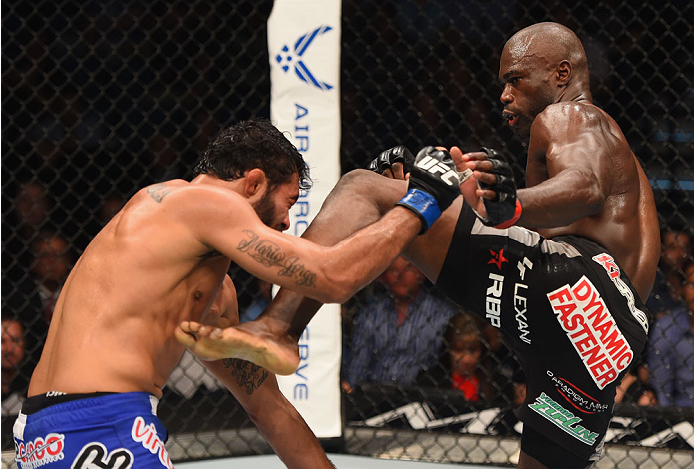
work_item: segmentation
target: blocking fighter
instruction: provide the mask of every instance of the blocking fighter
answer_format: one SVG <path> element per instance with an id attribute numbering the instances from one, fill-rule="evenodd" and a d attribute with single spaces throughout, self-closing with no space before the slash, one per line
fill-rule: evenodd
<path id="1" fill-rule="evenodd" d="M 524 423 L 519 468 L 585 468 L 600 457 L 614 402 L 615 388 L 647 341 L 649 322 L 643 303 L 652 287 L 660 250 L 659 230 L 653 195 L 647 177 L 617 123 L 607 113 L 592 103 L 587 62 L 582 43 L 571 30 L 557 23 L 539 23 L 517 32 L 504 46 L 500 62 L 501 98 L 508 124 L 529 140 L 526 171 L 527 188 L 516 190 L 510 165 L 493 149 L 466 153 L 453 146 L 450 151 L 458 169 L 473 169 L 475 177 L 460 187 L 466 203 L 459 198 L 427 233 L 411 241 L 403 253 L 453 300 L 498 327 L 522 362 L 527 376 L 527 396 L 517 413 Z M 222 330 L 204 330 L 191 345 L 194 350 L 235 355 L 261 349 L 264 354 L 259 363 L 283 363 L 276 371 L 288 374 L 298 365 L 297 340 L 320 304 L 283 289 L 256 322 Z M 386 213 L 406 190 L 407 182 L 383 178 L 362 170 L 349 174 L 350 190 L 328 198 L 304 237 L 329 246 Z M 372 166 L 401 178 L 408 153 L 401 147 L 384 152 Z"/>
<path id="2" fill-rule="evenodd" d="M 43 353 L 31 379 L 27 398 L 13 428 L 17 463 L 22 469 L 47 464 L 54 468 L 119 467 L 173 467 L 164 445 L 168 433 L 156 415 L 157 401 L 168 378 L 185 351 L 175 336 L 179 323 L 189 320 L 215 327 L 239 324 L 235 287 L 227 274 L 231 260 L 259 278 L 324 302 L 342 302 L 381 273 L 413 237 L 426 229 L 459 194 L 459 176 L 447 152 L 425 150 L 420 156 L 446 170 L 441 173 L 413 172 L 411 188 L 395 208 L 378 221 L 329 248 L 281 232 L 289 227 L 288 211 L 310 181 L 304 160 L 287 138 L 267 121 L 252 120 L 228 128 L 211 143 L 196 169 L 197 175 L 192 181 L 171 180 L 139 190 L 88 246 L 68 276 L 56 305 Z M 253 355 L 204 363 L 229 388 L 284 463 L 291 468 L 332 467 L 314 435 L 294 408 L 279 392 L 275 376 L 245 360 Z"/>

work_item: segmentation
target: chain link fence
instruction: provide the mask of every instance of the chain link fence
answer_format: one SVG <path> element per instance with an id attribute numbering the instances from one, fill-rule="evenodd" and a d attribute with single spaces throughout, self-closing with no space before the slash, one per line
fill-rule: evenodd
<path id="1" fill-rule="evenodd" d="M 186 178 L 208 140 L 224 127 L 249 117 L 269 117 L 269 79 L 266 25 L 272 1 L 205 2 L 27 1 L 2 2 L 2 449 L 12 450 L 11 427 L 41 349 L 62 282 L 87 243 L 138 188 L 165 179 Z M 557 21 L 575 30 L 587 50 L 594 101 L 617 120 L 653 184 L 663 235 L 663 255 L 649 307 L 654 315 L 650 344 L 619 400 L 608 438 L 608 453 L 598 467 L 692 467 L 694 406 L 694 257 L 691 250 L 694 233 L 694 26 L 694 6 L 687 0 L 636 3 L 625 1 L 584 2 L 403 0 L 396 2 L 343 0 L 342 35 L 342 171 L 362 167 L 381 150 L 402 143 L 413 149 L 429 144 L 497 147 L 513 161 L 522 187 L 526 148 L 502 121 L 497 74 L 501 48 L 513 32 L 537 21 Z M 523 396 L 523 371 L 494 330 L 450 304 L 410 266 L 400 264 L 344 305 L 343 406 L 346 428 L 340 449 L 350 453 L 419 460 L 513 464 L 517 458 L 519 427 L 512 410 Z M 264 453 L 270 451 L 236 401 L 191 356 L 185 356 L 166 388 L 159 415 L 171 433 L 170 454 L 176 460 L 213 455 Z M 428 310 L 423 306 L 418 327 L 408 329 L 406 318 L 373 322 L 407 281 L 434 299 Z M 269 287 L 238 268 L 232 268 L 241 310 L 250 317 L 267 302 Z M 363 355 L 366 340 L 378 341 L 377 354 Z M 463 363 L 465 373 L 453 373 Z"/>

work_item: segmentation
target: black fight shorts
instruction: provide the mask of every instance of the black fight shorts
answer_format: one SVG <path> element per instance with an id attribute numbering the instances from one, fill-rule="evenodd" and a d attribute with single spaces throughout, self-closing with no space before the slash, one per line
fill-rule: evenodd
<path id="1" fill-rule="evenodd" d="M 469 312 L 483 317 L 502 332 L 508 344 L 520 359 L 526 375 L 527 399 L 516 412 L 523 423 L 586 463 L 599 459 L 613 409 L 616 387 L 636 357 L 640 355 L 647 341 L 648 318 L 644 307 L 630 282 L 610 253 L 595 242 L 582 237 L 564 236 L 549 240 L 532 231 L 518 227 L 500 230 L 484 226 L 468 206 L 464 205 L 443 267 L 436 285 L 453 300 Z"/>

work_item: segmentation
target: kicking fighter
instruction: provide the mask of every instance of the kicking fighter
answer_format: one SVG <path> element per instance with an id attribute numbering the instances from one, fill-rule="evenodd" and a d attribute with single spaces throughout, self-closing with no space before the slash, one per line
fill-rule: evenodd
<path id="1" fill-rule="evenodd" d="M 156 414 L 156 404 L 168 377 L 185 352 L 175 335 L 180 322 L 190 320 L 218 327 L 239 324 L 235 287 L 226 273 L 232 261 L 259 278 L 324 302 L 342 302 L 379 275 L 420 231 L 424 231 L 459 194 L 458 174 L 447 152 L 426 149 L 419 157 L 445 171 L 412 171 L 411 189 L 394 209 L 377 222 L 329 248 L 279 232 L 289 227 L 288 210 L 298 200 L 300 188 L 309 184 L 306 163 L 293 145 L 267 121 L 247 121 L 225 130 L 211 143 L 196 170 L 198 174 L 192 181 L 172 180 L 139 190 L 88 246 L 67 279 L 56 305 L 42 356 L 31 379 L 27 399 L 13 427 L 18 467 L 37 467 L 48 463 L 55 468 L 118 467 L 147 468 L 172 465 L 164 446 L 168 434 Z M 274 375 L 239 358 L 204 363 L 227 386 L 286 465 L 292 468 L 332 467 L 313 433 L 290 403 L 280 393 Z"/>
<path id="2" fill-rule="evenodd" d="M 617 123 L 592 102 L 586 56 L 580 40 L 570 29 L 555 23 L 539 23 L 517 32 L 504 46 L 500 62 L 501 98 L 509 125 L 529 140 L 526 172 L 527 188 L 516 190 L 510 165 L 493 150 L 465 153 L 455 146 L 449 150 L 459 170 L 472 169 L 475 176 L 460 187 L 467 204 L 458 199 L 426 234 L 413 240 L 403 253 L 454 301 L 499 328 L 524 365 L 527 381 L 527 398 L 516 412 L 524 423 L 519 468 L 585 468 L 600 457 L 619 381 L 646 343 L 649 323 L 643 304 L 653 284 L 660 248 L 659 229 L 652 191 L 646 176 Z M 256 322 L 222 330 L 203 330 L 191 348 L 234 356 L 258 349 L 265 353 L 259 363 L 283 364 L 274 371 L 289 374 L 298 364 L 297 340 L 319 305 L 284 289 Z M 405 193 L 407 182 L 381 178 L 369 172 L 355 171 L 349 175 L 349 190 L 328 199 L 304 237 L 329 246 L 384 214 Z M 401 146 L 383 153 L 372 166 L 397 177 L 403 177 L 403 162 L 411 158 Z"/>

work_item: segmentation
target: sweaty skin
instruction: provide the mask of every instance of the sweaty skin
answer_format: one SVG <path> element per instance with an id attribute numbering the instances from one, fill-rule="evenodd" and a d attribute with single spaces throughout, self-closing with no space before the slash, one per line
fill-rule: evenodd
<path id="1" fill-rule="evenodd" d="M 30 382 L 28 397 L 55 391 L 66 393 L 123 392 L 146 392 L 161 398 L 163 386 L 185 351 L 183 343 L 192 338 L 177 327 L 186 321 L 224 328 L 238 324 L 238 310 L 235 287 L 226 273 L 232 261 L 260 279 L 289 288 L 324 302 L 342 302 L 378 276 L 421 229 L 421 222 L 410 210 L 400 207 L 390 211 L 383 219 L 339 243 L 325 247 L 279 232 L 289 227 L 288 211 L 299 196 L 298 172 L 284 184 L 270 186 L 264 172 L 257 167 L 230 181 L 203 173 L 191 181 L 173 180 L 147 187 L 138 192 L 88 246 L 68 276 L 57 302 L 43 353 Z M 225 384 L 243 406 L 249 416 L 288 468 L 333 467 L 307 424 L 279 390 L 275 376 L 260 367 L 238 358 L 251 358 L 255 355 L 239 353 L 233 358 L 203 363 Z M 269 361 L 276 369 L 282 365 Z"/>
<path id="2" fill-rule="evenodd" d="M 343 301 L 382 271 L 421 227 L 417 218 L 406 209 L 393 210 L 379 223 L 340 244 L 327 248 L 279 232 L 263 224 L 252 207 L 240 193 L 248 183 L 247 178 L 236 181 L 222 181 L 213 176 L 201 175 L 191 182 L 171 181 L 146 188 L 138 192 L 89 245 L 67 279 L 57 304 L 42 357 L 31 380 L 29 396 L 55 390 L 71 393 L 106 391 L 116 392 L 143 391 L 159 396 L 169 375 L 182 356 L 184 348 L 175 338 L 175 330 L 180 323 L 189 320 L 217 325 L 219 318 L 205 317 L 222 285 L 231 260 L 266 281 L 292 288 L 322 301 L 335 302 Z M 288 210 L 298 197 L 297 180 L 280 185 L 273 196 L 276 215 L 270 226 L 288 227 Z M 380 244 L 383 251 L 366 257 L 374 242 Z M 265 189 L 258 189 L 252 197 L 259 198 Z"/>
<path id="3" fill-rule="evenodd" d="M 588 85 L 588 70 L 582 45 L 576 36 L 568 29 L 556 24 L 542 23 L 522 30 L 511 38 L 502 52 L 499 75 L 504 87 L 501 97 L 505 115 L 514 129 L 529 140 L 526 170 L 527 188 L 517 191 L 524 213 L 516 224 L 536 231 L 548 238 L 571 234 L 592 239 L 612 252 L 634 285 L 642 300 L 646 300 L 654 282 L 660 247 L 660 236 L 655 205 L 649 181 L 617 123 L 605 112 L 593 104 Z M 465 158 L 468 168 L 483 172 L 492 168 L 478 153 Z M 490 174 L 477 173 L 481 181 L 489 181 Z M 480 190 L 477 195 L 493 197 L 492 193 Z"/>
<path id="4" fill-rule="evenodd" d="M 504 84 L 501 100 L 510 125 L 528 138 L 527 188 L 517 191 L 524 211 L 517 225 L 533 229 L 548 237 L 571 234 L 592 239 L 611 251 L 643 300 L 647 298 L 653 283 L 660 250 L 659 230 L 652 190 L 642 169 L 615 121 L 592 103 L 585 52 L 578 38 L 569 29 L 555 23 L 540 23 L 520 31 L 509 40 L 502 53 L 499 76 Z M 304 329 L 319 307 L 319 303 L 282 288 L 267 310 L 255 321 L 222 330 L 204 330 L 188 343 L 194 350 L 212 348 L 229 356 L 254 353 L 262 366 L 281 364 L 275 371 L 282 374 L 293 373 L 299 362 L 297 343 Z M 404 194 L 406 183 L 358 169 L 345 177 L 343 190 L 332 193 L 303 237 L 328 246 L 379 218 Z M 460 197 L 423 236 L 418 236 L 404 249 L 404 255 L 435 283 L 449 248 L 462 202 Z M 460 187 L 463 197 L 480 213 L 484 214 L 483 198 L 495 199 L 494 191 L 478 189 L 477 180 L 492 184 L 496 181 L 485 153 L 464 153 L 454 146 L 450 151 L 458 170 L 473 169 L 475 176 Z M 390 175 L 402 175 L 402 168 L 395 164 Z"/>

